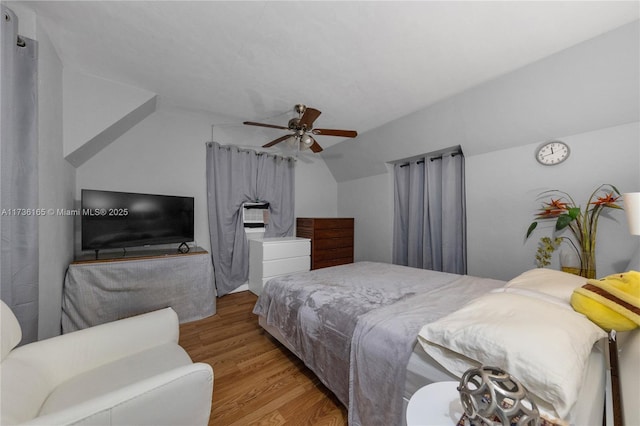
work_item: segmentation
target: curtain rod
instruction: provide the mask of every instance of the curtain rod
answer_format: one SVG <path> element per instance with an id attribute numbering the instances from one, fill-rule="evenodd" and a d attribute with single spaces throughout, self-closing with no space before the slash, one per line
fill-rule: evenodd
<path id="1" fill-rule="evenodd" d="M 270 156 L 275 158 L 279 158 L 284 160 L 297 162 L 297 158 L 290 156 L 285 156 L 271 153 L 264 151 L 259 151 L 255 149 L 243 148 L 236 145 L 223 145 L 212 141 L 206 142 L 207 146 L 211 147 L 213 143 L 217 143 L 220 148 L 230 150 L 235 149 L 239 152 L 253 153 L 257 155 L 265 155 L 268 157 Z"/>
<path id="2" fill-rule="evenodd" d="M 26 43 L 24 39 L 19 35 L 17 35 L 16 39 L 16 43 L 18 47 L 26 47 Z M 4 12 L 4 20 L 7 21 L 11 21 L 12 17 L 10 16 L 12 15 L 7 12 Z M 8 9 L 12 14 L 14 12 L 10 10 L 12 9 Z"/>
<path id="3" fill-rule="evenodd" d="M 438 156 L 430 157 L 429 156 L 429 161 L 440 160 L 445 156 L 449 155 L 452 157 L 456 157 L 454 156 L 458 155 L 462 153 L 458 151 L 447 154 L 443 154 Z M 420 164 L 425 162 L 426 156 L 425 159 L 417 161 L 416 164 Z M 409 161 L 408 163 L 401 164 L 400 167 L 405 167 L 410 165 Z"/>
<path id="4" fill-rule="evenodd" d="M 264 154 L 268 155 L 272 155 L 276 158 L 280 158 L 290 160 L 288 161 L 294 160 L 292 161 L 297 162 L 297 158 L 290 156 L 285 156 L 274 154 L 269 153 L 265 151 L 259 151 L 255 149 L 244 149 L 246 151 L 250 151 L 254 152 L 259 155 L 263 155 Z M 214 141 L 214 124 L 211 124 L 211 141 L 206 143 L 210 146 Z M 224 145 L 217 143 L 221 147 L 228 147 L 232 146 L 236 147 L 239 151 L 242 150 L 239 146 L 235 145 Z"/>

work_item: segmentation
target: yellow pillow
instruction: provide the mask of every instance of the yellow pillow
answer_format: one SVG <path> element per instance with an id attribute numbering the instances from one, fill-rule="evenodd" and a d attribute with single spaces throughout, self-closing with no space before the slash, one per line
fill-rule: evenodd
<path id="1" fill-rule="evenodd" d="M 592 321 L 607 331 L 614 329 L 618 331 L 625 331 L 633 329 L 640 325 L 640 271 L 629 271 L 621 274 L 616 274 L 597 280 L 588 280 L 587 284 L 575 289 L 571 297 L 571 304 L 576 311 L 585 315 Z"/>

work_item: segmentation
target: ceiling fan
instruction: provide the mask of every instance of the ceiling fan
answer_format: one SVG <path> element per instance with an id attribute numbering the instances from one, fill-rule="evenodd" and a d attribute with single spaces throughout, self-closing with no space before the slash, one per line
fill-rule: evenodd
<path id="1" fill-rule="evenodd" d="M 313 129 L 313 122 L 320 116 L 321 111 L 306 106 L 302 104 L 296 104 L 293 110 L 299 115 L 289 120 L 287 127 L 276 125 L 246 121 L 242 124 L 248 125 L 288 130 L 292 131 L 293 133 L 282 136 L 262 146 L 265 147 L 270 147 L 284 141 L 293 146 L 297 146 L 300 150 L 309 149 L 316 153 L 321 152 L 323 149 L 316 141 L 311 134 L 315 135 L 330 136 L 335 136 L 353 138 L 357 137 L 357 132 L 353 130 L 323 129 Z"/>

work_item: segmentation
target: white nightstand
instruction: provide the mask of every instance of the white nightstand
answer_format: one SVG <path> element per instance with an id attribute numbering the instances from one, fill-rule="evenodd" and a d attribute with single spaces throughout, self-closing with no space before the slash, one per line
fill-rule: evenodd
<path id="1" fill-rule="evenodd" d="M 460 383 L 453 381 L 433 383 L 423 387 L 416 391 L 410 399 L 408 403 L 406 415 L 407 426 L 435 426 L 456 425 L 464 413 L 457 388 Z"/>
<path id="2" fill-rule="evenodd" d="M 282 237 L 280 238 L 263 238 L 250 240 L 249 261 L 249 281 L 248 286 L 250 291 L 257 295 L 261 294 L 264 283 L 273 277 L 297 272 L 310 271 L 310 239 L 291 237 Z"/>

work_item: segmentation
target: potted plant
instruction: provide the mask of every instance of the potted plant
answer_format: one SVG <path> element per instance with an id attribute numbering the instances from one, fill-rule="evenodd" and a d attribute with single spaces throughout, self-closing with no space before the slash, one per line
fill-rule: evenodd
<path id="1" fill-rule="evenodd" d="M 579 275 L 588 278 L 596 278 L 595 254 L 597 226 L 600 215 L 606 208 L 623 209 L 616 203 L 621 196 L 616 187 L 610 184 L 602 184 L 592 193 L 584 207 L 579 206 L 568 193 L 556 189 L 547 191 L 540 194 L 541 197 L 550 197 L 549 201 L 545 202 L 535 215 L 536 219 L 529 227 L 526 234 L 527 239 L 536 228 L 539 220 L 555 220 L 554 238 L 542 237 L 536 256 L 536 261 L 539 267 L 547 266 L 552 253 L 562 242 L 568 243 L 575 251 L 579 260 Z M 570 235 L 560 235 L 565 229 L 569 230 Z"/>

